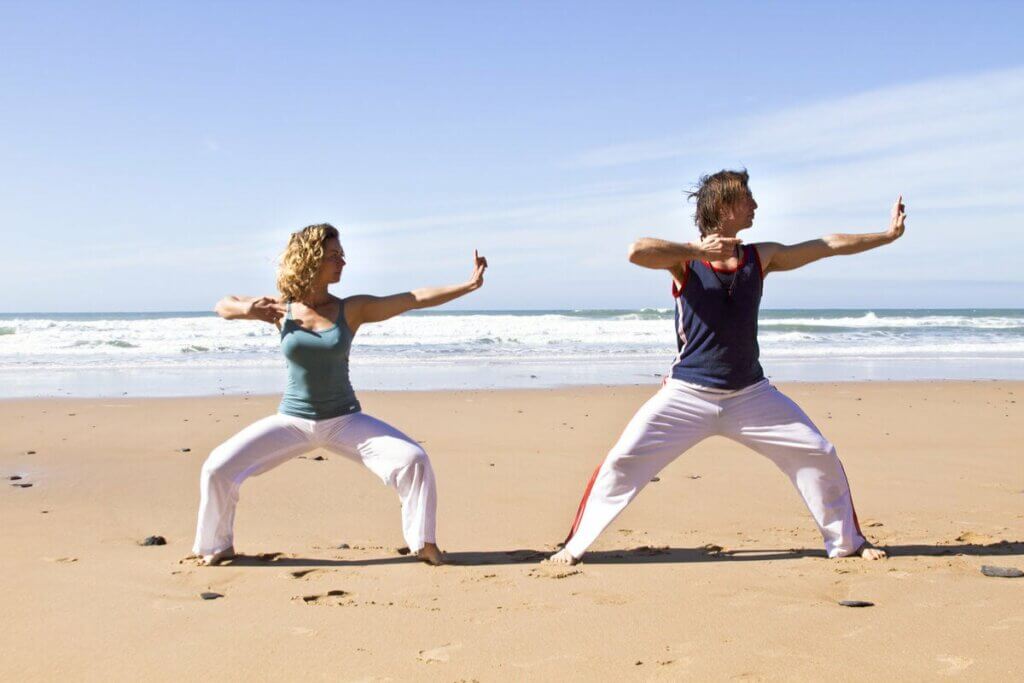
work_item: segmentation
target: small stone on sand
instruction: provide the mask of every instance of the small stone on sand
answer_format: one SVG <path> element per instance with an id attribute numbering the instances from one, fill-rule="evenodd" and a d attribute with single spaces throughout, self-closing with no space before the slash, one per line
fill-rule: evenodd
<path id="1" fill-rule="evenodd" d="M 18 482 L 19 483 L 14 483 L 10 485 L 12 486 L 22 488 L 28 488 L 33 486 L 34 485 L 30 483 L 26 483 Z"/>
<path id="2" fill-rule="evenodd" d="M 1011 578 L 1017 578 L 1024 577 L 1024 571 L 1013 567 L 1003 567 L 987 565 L 983 565 L 981 568 L 981 573 L 988 577 Z"/>
<path id="3" fill-rule="evenodd" d="M 837 603 L 842 606 L 858 608 L 861 607 L 869 607 L 874 606 L 874 603 L 868 601 L 854 600 L 844 600 Z"/>
<path id="4" fill-rule="evenodd" d="M 396 549 L 396 552 L 400 555 L 407 555 L 411 552 L 409 548 L 407 547 L 401 547 Z"/>
<path id="5" fill-rule="evenodd" d="M 24 453 L 27 455 L 35 455 L 36 453 L 37 452 L 33 450 L 29 450 Z"/>
<path id="6" fill-rule="evenodd" d="M 346 543 L 342 543 L 335 547 L 338 549 L 350 549 L 350 545 Z"/>
<path id="7" fill-rule="evenodd" d="M 660 478 L 658 477 L 654 477 L 649 481 L 654 482 L 660 482 Z"/>
<path id="8" fill-rule="evenodd" d="M 13 481 L 17 481 L 22 479 L 22 477 L 17 475 L 13 475 L 9 477 L 9 480 Z"/>
<path id="9" fill-rule="evenodd" d="M 166 545 L 166 539 L 161 536 L 149 536 L 144 539 L 141 543 L 141 545 L 146 546 L 159 546 Z"/>
<path id="10" fill-rule="evenodd" d="M 191 452 L 191 449 L 186 447 L 185 448 L 181 448 L 177 449 L 177 451 L 183 453 L 187 453 Z"/>
<path id="11" fill-rule="evenodd" d="M 224 595 L 219 593 L 213 592 L 201 592 L 200 597 L 204 600 L 213 600 L 224 597 Z"/>

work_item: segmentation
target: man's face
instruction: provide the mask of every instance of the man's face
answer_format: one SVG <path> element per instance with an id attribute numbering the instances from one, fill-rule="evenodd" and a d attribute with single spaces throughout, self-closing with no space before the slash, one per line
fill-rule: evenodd
<path id="1" fill-rule="evenodd" d="M 736 230 L 750 228 L 754 220 L 755 212 L 758 206 L 751 193 L 748 189 L 747 192 L 731 205 L 727 213 Z"/>

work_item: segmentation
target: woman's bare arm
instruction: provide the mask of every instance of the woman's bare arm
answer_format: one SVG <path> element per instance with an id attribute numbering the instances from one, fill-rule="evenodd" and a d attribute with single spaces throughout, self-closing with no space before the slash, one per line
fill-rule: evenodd
<path id="1" fill-rule="evenodd" d="M 345 299 L 346 320 L 354 331 L 363 323 L 378 322 L 389 319 L 410 310 L 427 308 L 441 305 L 478 289 L 482 286 L 484 273 L 488 265 L 486 259 L 474 251 L 474 270 L 469 280 L 460 284 L 436 287 L 421 288 L 388 296 L 356 295 Z"/>
<path id="2" fill-rule="evenodd" d="M 284 314 L 285 305 L 275 298 L 269 297 L 254 297 L 230 295 L 220 299 L 213 310 L 221 317 L 228 320 L 260 320 L 277 325 Z"/>

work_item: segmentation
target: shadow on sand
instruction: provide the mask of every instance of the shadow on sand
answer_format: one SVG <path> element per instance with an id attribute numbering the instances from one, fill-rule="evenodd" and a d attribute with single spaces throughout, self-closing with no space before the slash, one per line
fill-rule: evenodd
<path id="1" fill-rule="evenodd" d="M 641 546 L 629 549 L 588 552 L 584 564 L 634 564 L 767 561 L 826 557 L 824 551 L 819 549 L 748 549 L 730 550 L 712 546 L 685 548 Z M 990 544 L 905 544 L 879 545 L 892 557 L 932 557 L 962 555 L 983 557 L 1024 555 L 1024 541 L 1002 541 Z M 360 559 L 312 558 L 287 557 L 278 553 L 267 553 L 260 555 L 238 555 L 223 566 L 264 567 L 353 567 L 413 563 L 418 562 L 416 557 L 408 555 Z M 459 551 L 446 553 L 449 564 L 460 566 L 513 565 L 539 562 L 548 557 L 554 550 L 518 549 L 506 551 Z"/>

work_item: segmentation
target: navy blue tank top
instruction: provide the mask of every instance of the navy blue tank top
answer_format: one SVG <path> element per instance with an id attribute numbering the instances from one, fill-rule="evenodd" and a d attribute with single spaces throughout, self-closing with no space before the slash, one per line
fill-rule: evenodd
<path id="1" fill-rule="evenodd" d="M 688 263 L 682 288 L 678 290 L 673 286 L 678 354 L 672 366 L 671 377 L 689 383 L 720 390 L 738 390 L 762 380 L 764 376 L 759 360 L 759 349 L 757 339 L 758 313 L 762 293 L 763 275 L 758 253 L 754 245 L 744 245 L 739 264 L 735 270 L 716 270 L 707 261 L 692 261 Z"/>

